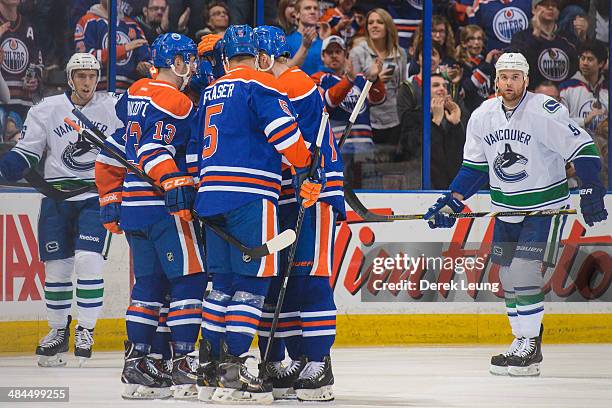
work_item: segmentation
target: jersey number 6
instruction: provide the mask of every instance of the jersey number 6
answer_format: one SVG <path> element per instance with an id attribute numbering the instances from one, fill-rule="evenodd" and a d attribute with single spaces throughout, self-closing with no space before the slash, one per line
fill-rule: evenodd
<path id="1" fill-rule="evenodd" d="M 213 116 L 221 113 L 223 109 L 223 103 L 212 105 L 206 108 L 205 116 L 205 120 L 204 137 L 203 144 L 202 159 L 206 159 L 211 157 L 215 153 L 217 149 L 218 137 L 218 128 L 213 124 L 211 124 L 212 119 Z"/>

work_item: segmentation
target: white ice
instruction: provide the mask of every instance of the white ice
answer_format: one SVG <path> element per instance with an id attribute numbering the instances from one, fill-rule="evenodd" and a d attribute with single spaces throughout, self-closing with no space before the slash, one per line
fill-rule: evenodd
<path id="1" fill-rule="evenodd" d="M 542 408 L 605 408 L 612 408 L 612 345 L 544 345 L 542 375 L 538 378 L 515 378 L 491 376 L 488 372 L 489 355 L 503 351 L 501 346 L 466 347 L 456 346 L 433 346 L 396 348 L 337 348 L 332 353 L 336 400 L 331 403 L 307 403 L 306 405 L 360 408 L 367 407 L 479 407 L 498 408 L 509 407 Z M 139 408 L 200 405 L 205 403 L 168 400 L 162 401 L 127 401 L 121 399 L 120 374 L 123 362 L 122 354 L 97 352 L 85 368 L 78 368 L 76 358 L 68 355 L 68 366 L 61 368 L 37 368 L 34 356 L 9 357 L 0 355 L 0 386 L 69 386 L 70 405 L 84 407 Z M 60 407 L 60 403 L 26 403 L 12 404 L 0 403 L 0 406 L 29 407 Z M 272 406 L 294 407 L 301 404 L 297 402 L 282 402 Z"/>

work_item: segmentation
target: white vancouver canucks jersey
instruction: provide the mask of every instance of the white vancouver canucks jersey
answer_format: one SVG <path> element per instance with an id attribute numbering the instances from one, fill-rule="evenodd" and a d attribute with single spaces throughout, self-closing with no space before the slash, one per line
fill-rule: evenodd
<path id="1" fill-rule="evenodd" d="M 44 176 L 46 180 L 55 186 L 66 189 L 71 189 L 94 184 L 94 167 L 99 148 L 84 140 L 79 140 L 78 133 L 63 121 L 67 117 L 82 125 L 72 113 L 74 106 L 66 93 L 45 98 L 42 102 L 30 108 L 23 127 L 21 137 L 13 151 L 23 156 L 28 162 L 31 167 L 36 165 L 41 159 L 45 150 L 47 154 L 44 166 Z M 103 132 L 107 135 L 111 135 L 116 129 L 123 126 L 115 113 L 116 97 L 106 92 L 96 92 L 90 102 L 80 110 Z M 79 195 L 78 199 L 88 198 L 93 194 Z"/>
<path id="2" fill-rule="evenodd" d="M 490 183 L 492 205 L 493 209 L 499 211 L 559 208 L 568 203 L 569 191 L 565 170 L 565 163 L 580 157 L 599 157 L 595 146 L 589 134 L 570 119 L 567 109 L 557 101 L 547 96 L 528 92 L 508 120 L 499 98 L 487 100 L 473 113 L 468 123 L 464 153 L 463 165 L 483 171 L 488 171 Z"/>

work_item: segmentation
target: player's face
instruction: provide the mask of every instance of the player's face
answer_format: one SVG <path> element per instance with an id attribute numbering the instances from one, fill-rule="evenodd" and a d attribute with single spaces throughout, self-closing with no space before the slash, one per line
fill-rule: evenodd
<path id="1" fill-rule="evenodd" d="M 502 70 L 504 71 L 499 71 L 497 81 L 498 91 L 506 103 L 514 102 L 521 98 L 526 87 L 527 83 L 522 72 L 517 70 Z"/>
<path id="2" fill-rule="evenodd" d="M 86 101 L 90 99 L 95 91 L 98 75 L 97 71 L 93 70 L 75 70 L 72 74 L 72 80 L 76 91 L 79 97 L 85 99 Z"/>
<path id="3" fill-rule="evenodd" d="M 369 36 L 372 40 L 383 39 L 386 37 L 386 28 L 383 21 L 381 16 L 377 13 L 374 12 L 369 15 L 367 22 L 367 28 Z"/>
<path id="4" fill-rule="evenodd" d="M 583 76 L 588 77 L 599 74 L 599 70 L 603 67 L 604 63 L 600 64 L 595 56 L 592 52 L 583 52 L 580 56 L 579 65 L 579 69 Z"/>
<path id="5" fill-rule="evenodd" d="M 318 2 L 313 0 L 306 0 L 301 3 L 300 7 L 299 16 L 299 20 L 303 25 L 308 26 L 314 26 L 317 24 L 319 17 L 319 9 Z"/>
<path id="6" fill-rule="evenodd" d="M 346 62 L 346 55 L 344 50 L 337 44 L 330 44 L 327 48 L 323 53 L 323 62 L 325 66 L 335 71 L 336 71 L 344 67 Z"/>

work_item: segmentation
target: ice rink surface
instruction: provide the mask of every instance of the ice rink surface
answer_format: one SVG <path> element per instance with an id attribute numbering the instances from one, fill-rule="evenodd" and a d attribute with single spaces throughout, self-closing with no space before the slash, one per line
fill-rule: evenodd
<path id="1" fill-rule="evenodd" d="M 612 408 L 612 345 L 543 345 L 544 360 L 540 378 L 516 378 L 491 376 L 488 372 L 489 355 L 503 351 L 501 346 L 462 347 L 434 346 L 396 348 L 343 348 L 334 350 L 332 355 L 336 400 L 330 403 L 275 402 L 272 406 L 293 407 L 301 405 L 355 408 L 370 407 L 486 407 L 491 408 L 514 407 L 537 408 L 551 407 L 594 408 Z M 0 386 L 69 386 L 70 403 L 0 403 L 1 407 L 59 407 L 65 405 L 79 406 L 84 408 L 101 407 L 128 407 L 132 408 L 204 405 L 198 401 L 126 401 L 121 398 L 120 374 L 123 363 L 122 353 L 97 352 L 86 368 L 78 368 L 76 359 L 69 355 L 67 368 L 37 368 L 34 356 L 20 357 L 0 356 Z"/>

